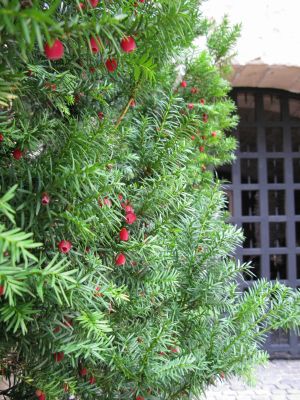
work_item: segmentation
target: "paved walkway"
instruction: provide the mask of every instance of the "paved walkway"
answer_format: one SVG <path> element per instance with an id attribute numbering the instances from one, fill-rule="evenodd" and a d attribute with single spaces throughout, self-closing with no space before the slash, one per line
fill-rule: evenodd
<path id="1" fill-rule="evenodd" d="M 269 363 L 267 367 L 259 367 L 257 373 L 257 385 L 253 387 L 246 386 L 243 382 L 237 379 L 233 379 L 227 382 L 221 383 L 216 386 L 211 388 L 201 400 L 284 400 L 300 400 L 300 361 L 286 361 L 276 360 Z"/>

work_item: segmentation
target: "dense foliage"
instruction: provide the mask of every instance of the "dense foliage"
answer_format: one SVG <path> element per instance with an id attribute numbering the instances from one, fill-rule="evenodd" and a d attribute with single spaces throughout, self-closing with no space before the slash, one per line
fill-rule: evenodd
<path id="1" fill-rule="evenodd" d="M 202 18 L 199 0 L 102 0 L 74 1 L 0 0 L 0 214 L 0 368 L 11 384 L 1 392 L 11 399 L 137 399 L 187 399 L 204 392 L 207 386 L 231 374 L 249 374 L 254 365 L 265 360 L 267 355 L 259 349 L 269 329 L 296 327 L 300 319 L 300 296 L 282 284 L 260 281 L 241 296 L 236 282 L 250 267 L 237 264 L 232 257 L 235 247 L 241 243 L 242 233 L 226 222 L 225 199 L 212 171 L 213 167 L 231 160 L 236 143 L 229 133 L 236 125 L 235 106 L 228 97 L 230 87 L 222 76 L 239 27 L 229 27 L 227 19 L 219 28 Z M 200 34 L 208 36 L 208 50 L 202 52 L 192 63 L 186 62 L 186 77 L 178 79 L 175 64 L 187 58 L 194 39 Z"/>

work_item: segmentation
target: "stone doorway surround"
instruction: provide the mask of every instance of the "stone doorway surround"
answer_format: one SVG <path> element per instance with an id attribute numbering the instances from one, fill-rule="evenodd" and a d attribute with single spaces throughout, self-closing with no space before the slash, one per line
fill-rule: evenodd
<path id="1" fill-rule="evenodd" d="M 233 71 L 230 77 L 230 81 L 233 87 L 236 88 L 240 87 L 267 88 L 282 89 L 294 93 L 300 93 L 300 66 L 284 65 L 271 65 L 263 63 L 261 59 L 259 58 L 244 65 L 238 64 L 233 64 Z M 300 62 L 300 55 L 299 60 Z"/>

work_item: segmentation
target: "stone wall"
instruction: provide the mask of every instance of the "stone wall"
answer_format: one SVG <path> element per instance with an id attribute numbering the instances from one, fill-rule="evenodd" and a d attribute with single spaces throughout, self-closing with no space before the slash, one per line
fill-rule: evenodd
<path id="1" fill-rule="evenodd" d="M 234 72 L 231 78 L 233 86 L 238 87 L 246 86 L 250 87 L 277 88 L 299 93 L 300 89 L 300 30 L 299 26 L 300 0 L 209 0 L 203 4 L 204 15 L 211 17 L 219 21 L 226 13 L 232 23 L 242 23 L 242 34 L 237 45 L 237 55 L 233 60 Z"/>

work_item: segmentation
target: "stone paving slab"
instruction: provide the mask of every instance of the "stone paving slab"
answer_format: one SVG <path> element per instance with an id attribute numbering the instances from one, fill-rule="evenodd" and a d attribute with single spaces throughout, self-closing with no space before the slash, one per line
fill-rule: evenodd
<path id="1" fill-rule="evenodd" d="M 210 388 L 206 395 L 201 398 L 201 400 L 300 400 L 300 361 L 290 361 L 276 360 L 277 361 L 272 361 L 265 367 L 259 367 L 257 371 L 257 385 L 254 387 L 249 387 L 239 379 L 235 378 L 221 383 L 214 387 Z M 0 376 L 0 388 L 3 383 Z"/>
<path id="2" fill-rule="evenodd" d="M 288 360 L 275 360 L 270 362 L 266 367 L 259 367 L 257 371 L 257 383 L 255 387 L 249 387 L 239 379 L 236 378 L 220 383 L 216 386 L 209 389 L 205 396 L 202 397 L 201 400 L 300 400 L 300 361 Z"/>

